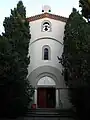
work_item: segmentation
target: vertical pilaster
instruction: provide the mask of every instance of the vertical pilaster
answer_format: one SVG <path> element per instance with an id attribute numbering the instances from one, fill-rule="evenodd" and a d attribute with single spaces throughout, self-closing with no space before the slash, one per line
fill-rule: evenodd
<path id="1" fill-rule="evenodd" d="M 37 108 L 37 89 L 35 89 L 34 98 L 34 102 L 36 105 Z"/>
<path id="2" fill-rule="evenodd" d="M 60 107 L 59 106 L 59 93 L 57 88 L 56 90 L 56 108 Z"/>

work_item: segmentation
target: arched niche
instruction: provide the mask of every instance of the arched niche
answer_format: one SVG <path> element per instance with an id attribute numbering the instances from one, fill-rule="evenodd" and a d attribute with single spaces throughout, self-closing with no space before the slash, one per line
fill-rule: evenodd
<path id="1" fill-rule="evenodd" d="M 51 32 L 51 22 L 47 20 L 44 20 L 41 24 L 41 31 L 43 32 L 47 32 L 45 31 L 50 32 Z"/>

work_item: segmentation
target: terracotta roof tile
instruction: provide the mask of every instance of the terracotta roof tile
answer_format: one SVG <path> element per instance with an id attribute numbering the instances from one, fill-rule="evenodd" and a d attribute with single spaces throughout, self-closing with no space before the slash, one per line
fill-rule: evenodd
<path id="1" fill-rule="evenodd" d="M 68 18 L 57 15 L 52 14 L 48 13 L 44 13 L 42 14 L 37 15 L 33 16 L 32 16 L 26 19 L 30 22 L 33 21 L 44 18 L 47 18 L 45 17 L 50 18 L 56 20 L 63 21 L 61 22 L 66 22 Z"/>

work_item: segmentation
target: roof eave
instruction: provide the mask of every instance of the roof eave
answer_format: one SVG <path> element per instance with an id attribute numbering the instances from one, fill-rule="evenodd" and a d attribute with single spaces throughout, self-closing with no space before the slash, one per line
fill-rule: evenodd
<path id="1" fill-rule="evenodd" d="M 66 22 L 68 18 L 61 16 L 48 13 L 44 13 L 42 14 L 41 14 L 33 16 L 27 18 L 28 21 L 30 22 L 41 19 L 46 18 L 48 18 L 61 21 L 64 22 Z"/>

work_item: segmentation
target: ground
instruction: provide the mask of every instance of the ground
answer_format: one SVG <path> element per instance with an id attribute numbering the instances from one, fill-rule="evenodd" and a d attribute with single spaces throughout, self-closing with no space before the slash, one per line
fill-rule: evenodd
<path id="1" fill-rule="evenodd" d="M 74 120 L 76 119 L 68 118 L 61 118 L 57 117 L 59 118 L 55 117 L 57 118 L 53 117 L 24 117 L 26 118 L 20 117 L 22 118 L 12 119 L 0 119 L 3 120 Z"/>

